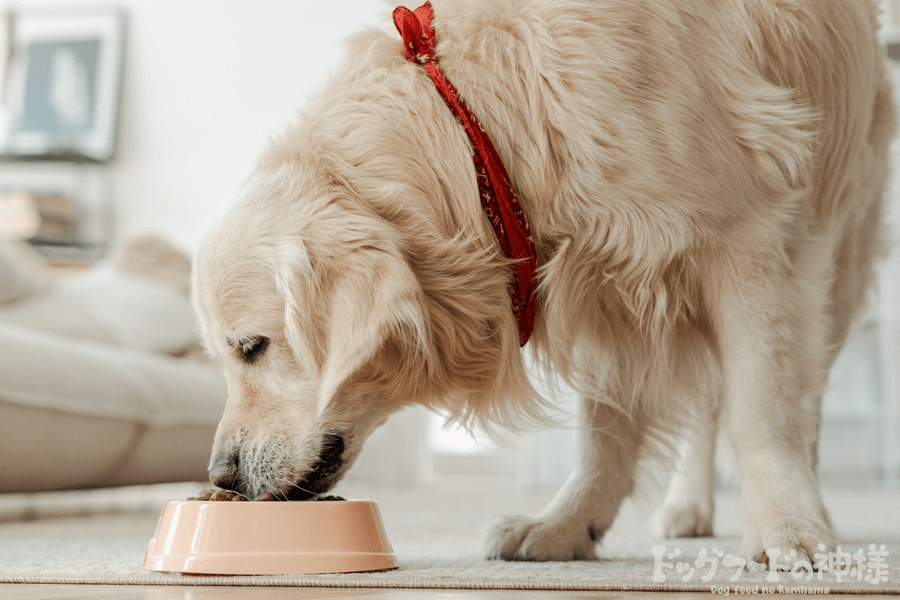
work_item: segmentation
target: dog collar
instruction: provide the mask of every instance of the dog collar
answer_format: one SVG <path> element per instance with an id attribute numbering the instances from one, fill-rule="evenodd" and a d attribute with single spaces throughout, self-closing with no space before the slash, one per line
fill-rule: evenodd
<path id="1" fill-rule="evenodd" d="M 536 253 L 529 226 L 505 167 L 487 133 L 439 66 L 435 50 L 435 34 L 432 26 L 433 10 L 429 1 L 414 11 L 401 6 L 393 10 L 393 20 L 402 38 L 406 57 L 409 61 L 422 66 L 447 104 L 465 129 L 474 149 L 473 157 L 482 207 L 494 231 L 503 254 L 514 261 L 515 275 L 509 289 L 513 311 L 518 323 L 520 347 L 526 344 L 533 330 L 535 317 L 536 275 Z"/>

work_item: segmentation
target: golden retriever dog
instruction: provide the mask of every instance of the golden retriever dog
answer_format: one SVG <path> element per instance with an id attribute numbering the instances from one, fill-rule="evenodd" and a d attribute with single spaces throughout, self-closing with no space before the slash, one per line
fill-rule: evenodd
<path id="1" fill-rule="evenodd" d="M 438 63 L 494 142 L 530 225 L 537 256 L 537 314 L 527 351 L 579 392 L 582 428 L 579 464 L 551 504 L 534 518 L 512 517 L 493 524 L 484 547 L 487 557 L 523 560 L 589 559 L 635 485 L 637 465 L 684 440 L 681 466 L 658 518 L 666 534 L 709 534 L 712 509 L 711 456 L 718 414 L 735 448 L 746 516 L 742 555 L 774 567 L 772 550 L 808 561 L 836 541 L 814 474 L 820 403 L 827 374 L 873 279 L 873 260 L 881 250 L 880 219 L 894 111 L 871 1 L 862 0 L 433 0 Z M 406 59 L 400 37 L 386 24 L 352 38 L 346 61 L 288 131 L 266 150 L 230 208 L 202 242 L 195 262 L 194 293 L 208 349 L 223 364 L 230 395 L 215 439 L 210 474 L 213 484 L 246 498 L 305 499 L 329 491 L 353 463 L 369 434 L 400 408 L 414 403 L 448 411 L 463 424 L 510 427 L 540 421 L 551 407 L 530 384 L 508 293 L 513 271 L 481 207 L 471 142 L 422 66 Z"/>

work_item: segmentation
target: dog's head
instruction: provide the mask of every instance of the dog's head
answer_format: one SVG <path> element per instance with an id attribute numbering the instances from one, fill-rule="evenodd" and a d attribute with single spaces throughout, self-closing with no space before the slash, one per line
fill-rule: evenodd
<path id="1" fill-rule="evenodd" d="M 429 334 L 423 292 L 409 264 L 402 242 L 384 220 L 367 213 L 329 186 L 277 171 L 252 177 L 238 202 L 205 239 L 195 261 L 194 295 L 208 350 L 224 367 L 230 395 L 216 437 L 209 474 L 213 483 L 252 498 L 265 492 L 295 500 L 329 490 L 355 459 L 366 437 L 395 410 L 422 397 L 418 387 L 426 362 Z"/>
<path id="2" fill-rule="evenodd" d="M 194 297 L 210 354 L 222 361 L 230 393 L 215 441 L 210 473 L 213 483 L 251 497 L 270 492 L 279 497 L 300 498 L 328 491 L 353 463 L 368 435 L 398 409 L 413 403 L 446 410 L 463 422 L 507 426 L 540 416 L 539 401 L 525 374 L 508 293 L 510 262 L 499 252 L 493 233 L 481 210 L 468 154 L 439 162 L 442 171 L 424 175 L 427 163 L 415 135 L 401 143 L 368 128 L 378 115 L 368 119 L 322 118 L 292 132 L 264 156 L 235 203 L 204 240 L 196 258 L 193 279 Z M 332 130 L 343 123 L 346 129 L 339 136 Z"/>

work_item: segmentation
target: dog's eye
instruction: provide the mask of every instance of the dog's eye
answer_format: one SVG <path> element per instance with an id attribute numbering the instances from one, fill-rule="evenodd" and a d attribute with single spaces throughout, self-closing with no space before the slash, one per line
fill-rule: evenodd
<path id="1" fill-rule="evenodd" d="M 258 360 L 265 352 L 269 345 L 269 338 L 261 336 L 257 337 L 241 339 L 239 349 L 243 361 L 248 364 L 252 364 Z"/>

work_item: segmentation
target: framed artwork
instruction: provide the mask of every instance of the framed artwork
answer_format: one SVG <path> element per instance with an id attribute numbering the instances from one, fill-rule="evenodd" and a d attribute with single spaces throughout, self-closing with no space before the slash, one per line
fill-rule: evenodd
<path id="1" fill-rule="evenodd" d="M 112 10 L 104 12 L 68 13 L 12 13 L 7 18 L 8 57 L 4 93 L 8 116 L 7 127 L 2 146 L 4 154 L 23 158 L 59 158 L 74 160 L 108 161 L 114 156 L 124 47 L 125 19 L 123 11 Z"/>

